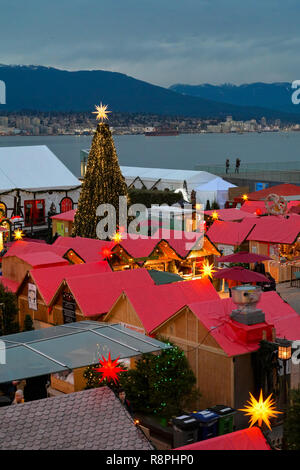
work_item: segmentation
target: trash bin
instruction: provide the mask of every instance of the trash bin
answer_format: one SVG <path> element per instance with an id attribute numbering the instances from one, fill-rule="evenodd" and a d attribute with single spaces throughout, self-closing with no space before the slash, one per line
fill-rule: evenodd
<path id="1" fill-rule="evenodd" d="M 198 433 L 198 440 L 204 440 L 210 438 L 217 437 L 217 429 L 218 425 L 219 415 L 212 411 L 207 409 L 202 411 L 192 413 L 191 416 L 195 417 L 198 422 L 199 426 Z"/>
<path id="2" fill-rule="evenodd" d="M 198 439 L 198 427 L 199 425 L 197 419 L 189 415 L 185 414 L 184 415 L 177 417 L 172 420 L 173 428 L 173 447 L 175 448 L 183 446 L 192 443 L 196 442 Z"/>
<path id="3" fill-rule="evenodd" d="M 219 417 L 218 426 L 218 435 L 221 435 L 233 432 L 234 416 L 236 414 L 236 410 L 230 407 L 223 405 L 216 405 L 215 407 L 209 408 L 212 412 L 216 413 Z"/>

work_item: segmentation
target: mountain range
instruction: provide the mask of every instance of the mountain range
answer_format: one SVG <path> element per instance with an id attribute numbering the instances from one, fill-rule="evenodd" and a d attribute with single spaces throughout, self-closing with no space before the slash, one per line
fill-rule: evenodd
<path id="1" fill-rule="evenodd" d="M 227 84 L 219 85 L 204 84 L 198 85 L 190 85 L 180 84 L 172 85 L 169 89 L 182 94 L 212 100 L 219 102 L 242 106 L 250 106 L 261 107 L 289 113 L 300 113 L 300 106 L 293 104 L 291 98 L 294 91 L 290 83 L 286 82 L 274 83 L 268 83 L 259 82 L 255 83 L 238 85 Z"/>
<path id="2" fill-rule="evenodd" d="M 265 100 L 263 104 L 258 98 L 254 100 L 244 98 L 241 102 L 235 93 L 223 93 L 215 87 L 208 85 L 197 87 L 188 87 L 189 94 L 185 85 L 174 85 L 169 89 L 154 85 L 131 77 L 124 74 L 100 70 L 82 71 L 68 71 L 42 66 L 0 65 L 0 80 L 6 83 L 6 104 L 0 104 L 0 111 L 57 111 L 92 111 L 95 105 L 101 101 L 109 105 L 109 109 L 116 112 L 139 113 L 197 117 L 202 118 L 223 118 L 228 115 L 232 115 L 234 119 L 259 119 L 264 116 L 268 119 L 280 119 L 285 122 L 300 122 L 300 113 L 296 106 L 292 107 L 284 104 L 284 99 L 281 92 L 279 102 Z M 197 96 L 200 92 L 204 96 Z M 224 86 L 229 89 L 233 86 Z"/>

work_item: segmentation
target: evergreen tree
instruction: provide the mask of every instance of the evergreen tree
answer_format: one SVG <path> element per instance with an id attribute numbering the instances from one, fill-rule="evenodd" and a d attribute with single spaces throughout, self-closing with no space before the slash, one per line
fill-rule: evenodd
<path id="1" fill-rule="evenodd" d="M 34 330 L 33 321 L 30 315 L 28 313 L 25 317 L 24 322 L 24 327 L 23 331 L 25 332 L 26 331 L 30 331 Z"/>
<path id="2" fill-rule="evenodd" d="M 291 398 L 289 407 L 288 407 L 284 422 L 284 429 L 283 436 L 284 448 L 287 450 L 300 450 L 300 389 L 296 390 L 291 390 L 290 394 L 290 398 Z"/>
<path id="3" fill-rule="evenodd" d="M 125 374 L 120 377 L 120 383 L 126 392 L 126 395 L 136 411 L 168 418 L 182 412 L 187 407 L 189 409 L 200 395 L 198 391 L 195 387 L 196 379 L 182 350 L 178 346 L 173 346 L 173 348 L 162 351 L 159 355 L 151 354 L 143 354 L 136 364 L 136 368 L 130 370 Z"/>
<path id="4" fill-rule="evenodd" d="M 220 209 L 220 207 L 218 203 L 216 203 L 218 202 L 214 200 L 212 203 L 211 208 L 212 210 L 216 210 Z"/>
<path id="5" fill-rule="evenodd" d="M 94 135 L 88 159 L 86 171 L 80 194 L 77 211 L 75 216 L 73 233 L 77 236 L 92 238 L 96 238 L 96 226 L 100 219 L 96 214 L 96 210 L 100 204 L 111 204 L 116 209 L 116 223 L 118 226 L 119 220 L 119 196 L 128 196 L 126 183 L 120 169 L 117 155 L 111 133 L 108 125 L 102 122 L 98 124 Z"/>
<path id="6" fill-rule="evenodd" d="M 116 394 L 120 386 L 118 382 L 116 384 L 112 381 L 108 381 L 105 379 L 102 381 L 100 381 L 102 375 L 95 371 L 95 368 L 99 367 L 99 364 L 89 365 L 85 370 L 84 369 L 83 376 L 86 381 L 86 385 L 85 389 L 100 388 L 98 387 L 106 386 L 110 387 Z M 127 367 L 121 362 L 120 361 L 117 365 L 123 368 L 121 369 L 125 369 L 125 372 L 120 372 L 119 376 L 118 374 L 120 380 L 123 375 L 127 373 Z"/>
<path id="7" fill-rule="evenodd" d="M 208 199 L 206 203 L 205 211 L 211 210 L 210 202 Z"/>
<path id="8" fill-rule="evenodd" d="M 0 283 L 0 335 L 6 335 L 20 332 L 19 331 L 19 326 L 17 318 L 18 313 L 17 300 L 16 296 L 12 292 L 8 290 Z"/>

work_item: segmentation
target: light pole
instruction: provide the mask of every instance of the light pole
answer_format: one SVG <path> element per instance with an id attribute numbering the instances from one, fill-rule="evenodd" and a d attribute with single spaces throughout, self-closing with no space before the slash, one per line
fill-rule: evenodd
<path id="1" fill-rule="evenodd" d="M 284 337 L 283 339 L 277 339 L 278 349 L 278 359 L 282 360 L 283 364 L 283 420 L 283 424 L 284 426 L 287 411 L 288 403 L 288 390 L 287 375 L 286 371 L 287 361 L 290 360 L 292 351 L 291 350 L 291 342 Z M 283 435 L 282 442 L 282 449 L 286 449 L 286 443 Z"/>
<path id="2" fill-rule="evenodd" d="M 0 330 L 2 330 L 2 335 L 6 334 L 5 333 L 5 317 L 4 319 L 5 313 L 5 305 L 2 301 L 2 303 L 0 303 L 1 314 L 0 319 Z"/>
<path id="3" fill-rule="evenodd" d="M 278 359 L 282 360 L 283 364 L 283 386 L 284 388 L 283 393 L 284 407 L 288 406 L 287 405 L 288 399 L 288 392 L 287 375 L 286 370 L 287 362 L 291 357 L 291 342 L 289 341 L 284 337 L 283 339 L 277 339 L 278 349 Z"/>

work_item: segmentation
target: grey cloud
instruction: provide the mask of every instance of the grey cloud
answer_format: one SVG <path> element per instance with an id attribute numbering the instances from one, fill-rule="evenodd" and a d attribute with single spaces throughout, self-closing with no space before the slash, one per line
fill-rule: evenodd
<path id="1" fill-rule="evenodd" d="M 208 82 L 217 83 L 228 81 L 235 83 L 254 81 L 293 80 L 300 72 L 297 62 L 297 56 L 300 44 L 299 29 L 300 3 L 296 0 L 252 0 L 248 3 L 235 0 L 114 0 L 110 2 L 102 0 L 54 0 L 47 2 L 32 0 L 12 0 L 8 3 L 1 1 L 0 33 L 0 62 L 49 65 L 71 70 L 80 69 L 104 69 L 122 72 L 150 82 L 167 86 L 175 82 L 196 83 Z"/>

